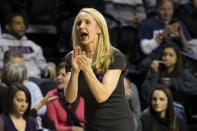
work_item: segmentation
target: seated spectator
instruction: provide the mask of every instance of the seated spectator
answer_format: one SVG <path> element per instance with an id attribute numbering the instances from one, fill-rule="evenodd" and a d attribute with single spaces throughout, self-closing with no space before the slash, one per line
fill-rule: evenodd
<path id="1" fill-rule="evenodd" d="M 4 129 L 0 131 L 17 131 L 15 130 L 22 131 L 36 131 L 37 126 L 36 121 L 36 120 L 30 117 L 30 116 L 31 96 L 29 91 L 28 90 L 23 84 L 18 83 L 16 84 L 9 85 L 7 95 L 7 101 L 5 107 L 5 114 L 1 114 L 0 118 L 2 123 L 0 123 L 0 129 L 2 129 L 2 128 Z"/>
<path id="2" fill-rule="evenodd" d="M 141 108 L 140 101 L 139 97 L 138 90 L 135 84 L 130 81 L 127 77 L 124 77 L 124 81 L 125 93 L 126 98 L 128 101 L 128 103 L 132 113 L 134 113 L 135 126 L 135 130 L 137 131 L 141 131 L 141 124 L 140 120 L 141 114 Z"/>
<path id="3" fill-rule="evenodd" d="M 142 21 L 146 19 L 146 14 L 144 6 L 142 0 L 105 0 L 105 10 L 108 14 L 112 15 L 112 16 L 120 21 L 122 25 L 127 24 L 125 25 L 132 24 L 134 26 L 135 26 L 139 25 Z"/>
<path id="4" fill-rule="evenodd" d="M 126 76 L 124 79 L 125 94 L 127 99 L 129 103 L 129 106 L 132 112 L 134 112 L 135 115 L 137 119 L 139 119 L 141 115 L 141 108 L 139 96 L 138 90 L 135 84 L 130 81 Z"/>
<path id="5" fill-rule="evenodd" d="M 39 127 L 42 128 L 41 119 L 40 117 L 44 115 L 46 111 L 46 107 L 45 105 L 50 102 L 58 98 L 56 97 L 52 97 L 48 96 L 43 98 L 42 94 L 39 88 L 35 83 L 27 81 L 27 72 L 26 68 L 22 65 L 14 64 L 7 64 L 4 69 L 3 72 L 3 76 L 1 82 L 5 85 L 9 87 L 12 83 L 21 83 L 25 85 L 28 90 L 29 90 L 31 94 L 31 98 L 32 102 L 31 103 L 32 115 L 33 117 L 37 117 L 38 121 Z M 2 88 L 4 88 L 3 86 Z"/>
<path id="6" fill-rule="evenodd" d="M 25 61 L 23 55 L 20 51 L 13 51 L 9 50 L 4 53 L 3 63 L 3 67 L 9 63 L 24 65 L 25 65 Z M 56 82 L 52 80 L 44 78 L 40 78 L 35 81 L 31 79 L 28 81 L 31 81 L 37 84 L 41 89 L 43 96 L 47 95 L 46 94 L 45 92 L 52 89 L 56 88 L 57 86 Z M 41 82 L 36 82 L 39 81 Z M 48 89 L 43 89 L 46 88 Z M 44 95 L 43 93 L 44 91 Z"/>
<path id="7" fill-rule="evenodd" d="M 173 105 L 173 97 L 170 91 L 167 87 L 157 85 L 152 91 L 150 95 L 149 104 L 149 110 L 143 113 L 143 114 L 141 117 L 142 127 L 142 131 L 187 131 L 187 126 L 184 120 L 181 119 L 176 116 L 175 113 Z"/>
<path id="8" fill-rule="evenodd" d="M 143 52 L 147 55 L 151 53 L 161 45 L 164 39 L 170 35 L 170 36 L 174 36 L 179 38 L 181 43 L 180 42 L 182 48 L 186 47 L 188 39 L 189 40 L 191 40 L 191 38 L 185 26 L 182 22 L 174 20 L 173 17 L 174 8 L 173 7 L 173 1 L 171 0 L 157 0 L 156 6 L 157 16 L 154 17 L 149 19 L 143 23 L 142 24 L 139 30 L 138 38 L 140 39 L 141 48 Z M 167 10 L 168 8 L 168 12 Z"/>
<path id="9" fill-rule="evenodd" d="M 160 83 L 165 85 L 169 87 L 170 91 L 171 90 L 174 97 L 175 102 L 176 102 L 181 106 L 184 108 L 183 106 L 185 105 L 187 96 L 190 95 L 197 95 L 197 80 L 194 75 L 193 75 L 187 70 L 183 68 L 182 58 L 181 57 L 179 48 L 175 44 L 171 44 L 165 46 L 160 55 L 160 59 L 158 60 L 153 60 L 151 64 L 150 68 L 142 85 L 141 89 L 144 100 L 148 100 L 150 93 L 154 88 L 156 84 Z"/>
<path id="10" fill-rule="evenodd" d="M 156 16 L 147 20 L 148 21 L 143 22 L 139 30 L 138 37 L 140 41 L 140 47 L 142 51 L 145 56 L 145 59 L 141 58 L 142 59 L 143 59 L 141 63 L 141 70 L 145 70 L 146 71 L 152 60 L 156 58 L 163 47 L 167 42 L 165 41 L 172 41 L 177 43 L 180 47 L 180 48 L 184 50 L 188 44 L 188 41 L 192 40 L 191 39 L 191 37 L 187 30 L 187 29 L 183 23 L 173 18 L 174 9 L 172 0 L 157 0 L 156 7 Z"/>
<path id="11" fill-rule="evenodd" d="M 197 23 L 197 0 L 190 0 L 191 2 L 182 6 L 181 9 L 176 12 L 175 16 L 182 21 L 183 21 L 183 22 L 186 26 L 192 38 L 196 38 L 197 40 L 197 26 L 195 26 L 196 24 L 194 23 Z"/>
<path id="12" fill-rule="evenodd" d="M 151 17 L 155 15 L 156 13 L 155 9 L 156 3 L 157 0 L 143 0 L 144 2 L 144 3 L 148 17 Z M 174 4 L 174 6 L 177 6 L 174 8 L 179 8 L 180 4 L 181 5 L 187 4 L 190 0 L 173 0 Z"/>
<path id="13" fill-rule="evenodd" d="M 61 62 L 58 67 L 57 70 L 57 76 L 56 80 L 58 85 L 58 88 L 51 91 L 47 93 L 47 96 L 57 96 L 60 98 L 48 104 L 47 105 L 47 114 L 51 120 L 52 119 L 54 121 L 56 128 L 57 131 L 83 131 L 84 121 L 84 101 L 82 97 L 78 96 L 78 97 L 75 102 L 71 104 L 67 102 L 66 102 L 63 91 L 66 86 L 68 82 L 68 80 L 66 76 L 65 66 L 65 62 Z"/>
<path id="14" fill-rule="evenodd" d="M 11 51 L 9 50 L 5 52 L 3 58 L 3 69 L 4 69 L 6 65 L 12 63 L 12 64 L 16 64 L 23 65 L 24 67 L 25 64 L 23 54 L 19 51 Z"/>
<path id="15" fill-rule="evenodd" d="M 27 38 L 25 35 L 26 23 L 24 18 L 21 14 L 17 13 L 12 13 L 7 15 L 3 24 L 6 32 L 2 34 L 2 38 L 0 40 L 0 68 L 2 68 L 3 64 L 3 53 L 4 53 L 8 50 L 15 51 L 13 50 L 17 50 L 24 54 L 24 58 L 26 67 L 28 71 L 28 76 L 31 77 L 39 78 L 41 77 L 41 73 L 42 71 L 44 72 L 44 76 L 53 79 L 55 78 L 55 65 L 52 63 L 46 63 L 46 61 L 43 55 L 43 52 L 41 47 L 33 42 L 33 41 L 27 39 Z"/>
<path id="16" fill-rule="evenodd" d="M 124 54 L 128 56 L 130 62 L 134 61 L 133 56 L 134 56 L 136 51 L 135 49 L 138 44 L 137 35 L 139 25 L 146 19 L 146 14 L 145 9 L 143 4 L 143 0 L 104 0 L 105 2 L 105 11 L 104 16 L 106 19 L 109 28 L 110 40 L 113 46 L 117 48 Z"/>
<path id="17" fill-rule="evenodd" d="M 194 25 L 197 25 L 193 23 L 197 23 L 197 0 L 190 0 L 190 2 L 189 3 L 182 6 L 181 7 L 176 13 L 175 16 L 176 17 L 182 21 L 183 21 L 186 26 L 188 30 L 191 35 L 192 39 L 193 40 L 189 41 L 188 45 L 186 49 L 186 52 L 188 52 L 190 56 L 195 57 L 193 58 L 197 59 L 197 26 Z"/>

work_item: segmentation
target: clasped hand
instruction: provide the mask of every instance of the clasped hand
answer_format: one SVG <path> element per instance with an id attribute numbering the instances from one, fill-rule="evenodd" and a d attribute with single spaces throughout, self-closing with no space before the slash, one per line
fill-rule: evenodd
<path id="1" fill-rule="evenodd" d="M 79 46 L 78 46 L 76 47 L 75 47 L 72 53 L 71 61 L 72 65 L 72 70 L 77 71 L 79 72 L 80 70 L 85 71 L 91 68 L 93 57 L 94 53 L 93 52 L 89 53 L 87 53 L 87 56 L 84 50 L 83 52 Z"/>
<path id="2" fill-rule="evenodd" d="M 167 35 L 173 34 L 177 37 L 179 37 L 183 34 L 183 30 L 181 25 L 178 23 L 173 23 L 175 24 L 166 25 L 164 30 Z"/>

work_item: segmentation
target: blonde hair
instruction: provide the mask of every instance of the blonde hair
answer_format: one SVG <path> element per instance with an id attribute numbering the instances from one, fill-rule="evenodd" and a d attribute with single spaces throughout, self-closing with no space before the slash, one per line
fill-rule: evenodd
<path id="1" fill-rule="evenodd" d="M 96 73 L 101 74 L 105 73 L 109 68 L 109 66 L 113 60 L 112 55 L 112 47 L 110 42 L 108 30 L 107 25 L 105 19 L 101 13 L 95 9 L 93 8 L 82 8 L 79 13 L 81 12 L 85 12 L 91 15 L 95 20 L 101 31 L 100 35 L 99 33 L 97 48 L 96 46 L 96 51 L 93 53 L 95 54 L 92 65 L 93 68 L 96 69 Z M 77 19 L 75 19 L 73 29 L 72 31 L 73 47 L 77 46 L 81 47 L 82 50 L 85 50 L 85 48 L 81 43 L 76 31 L 77 21 Z"/>

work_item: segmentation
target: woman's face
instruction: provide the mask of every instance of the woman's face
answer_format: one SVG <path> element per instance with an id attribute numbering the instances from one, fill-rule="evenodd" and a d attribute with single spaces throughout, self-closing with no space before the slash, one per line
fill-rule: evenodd
<path id="1" fill-rule="evenodd" d="M 24 92 L 20 90 L 19 91 L 18 90 L 13 98 L 13 113 L 17 115 L 18 116 L 23 116 L 27 109 L 29 105 L 28 101 Z"/>
<path id="2" fill-rule="evenodd" d="M 165 93 L 161 90 L 155 90 L 152 95 L 152 97 L 151 101 L 153 110 L 158 113 L 162 113 L 165 112 L 168 106 L 168 99 Z"/>
<path id="3" fill-rule="evenodd" d="M 77 33 L 81 43 L 84 45 L 88 45 L 88 46 L 93 44 L 97 44 L 98 40 L 98 36 L 100 32 L 100 29 L 97 23 L 93 17 L 89 14 L 85 12 L 80 12 L 77 17 L 76 27 Z"/>
<path id="4" fill-rule="evenodd" d="M 176 53 L 173 48 L 165 48 L 162 54 L 162 60 L 168 62 L 165 64 L 166 68 L 174 68 L 177 61 L 177 57 Z"/>
<path id="5" fill-rule="evenodd" d="M 165 2 L 158 7 L 157 10 L 158 16 L 161 20 L 166 21 L 170 21 L 173 15 L 173 6 L 172 2 L 166 1 L 168 2 Z"/>
<path id="6" fill-rule="evenodd" d="M 66 75 L 65 68 L 62 68 L 58 71 L 56 81 L 57 81 L 58 87 L 59 89 L 63 89 L 65 87 L 67 83 L 66 79 Z"/>

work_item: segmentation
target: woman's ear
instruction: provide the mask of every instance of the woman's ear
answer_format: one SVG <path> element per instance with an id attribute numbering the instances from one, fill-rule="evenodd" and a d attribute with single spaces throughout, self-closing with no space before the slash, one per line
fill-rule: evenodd
<path id="1" fill-rule="evenodd" d="M 95 30 L 97 30 L 97 34 L 100 34 L 101 32 L 101 28 L 99 27 Z"/>

